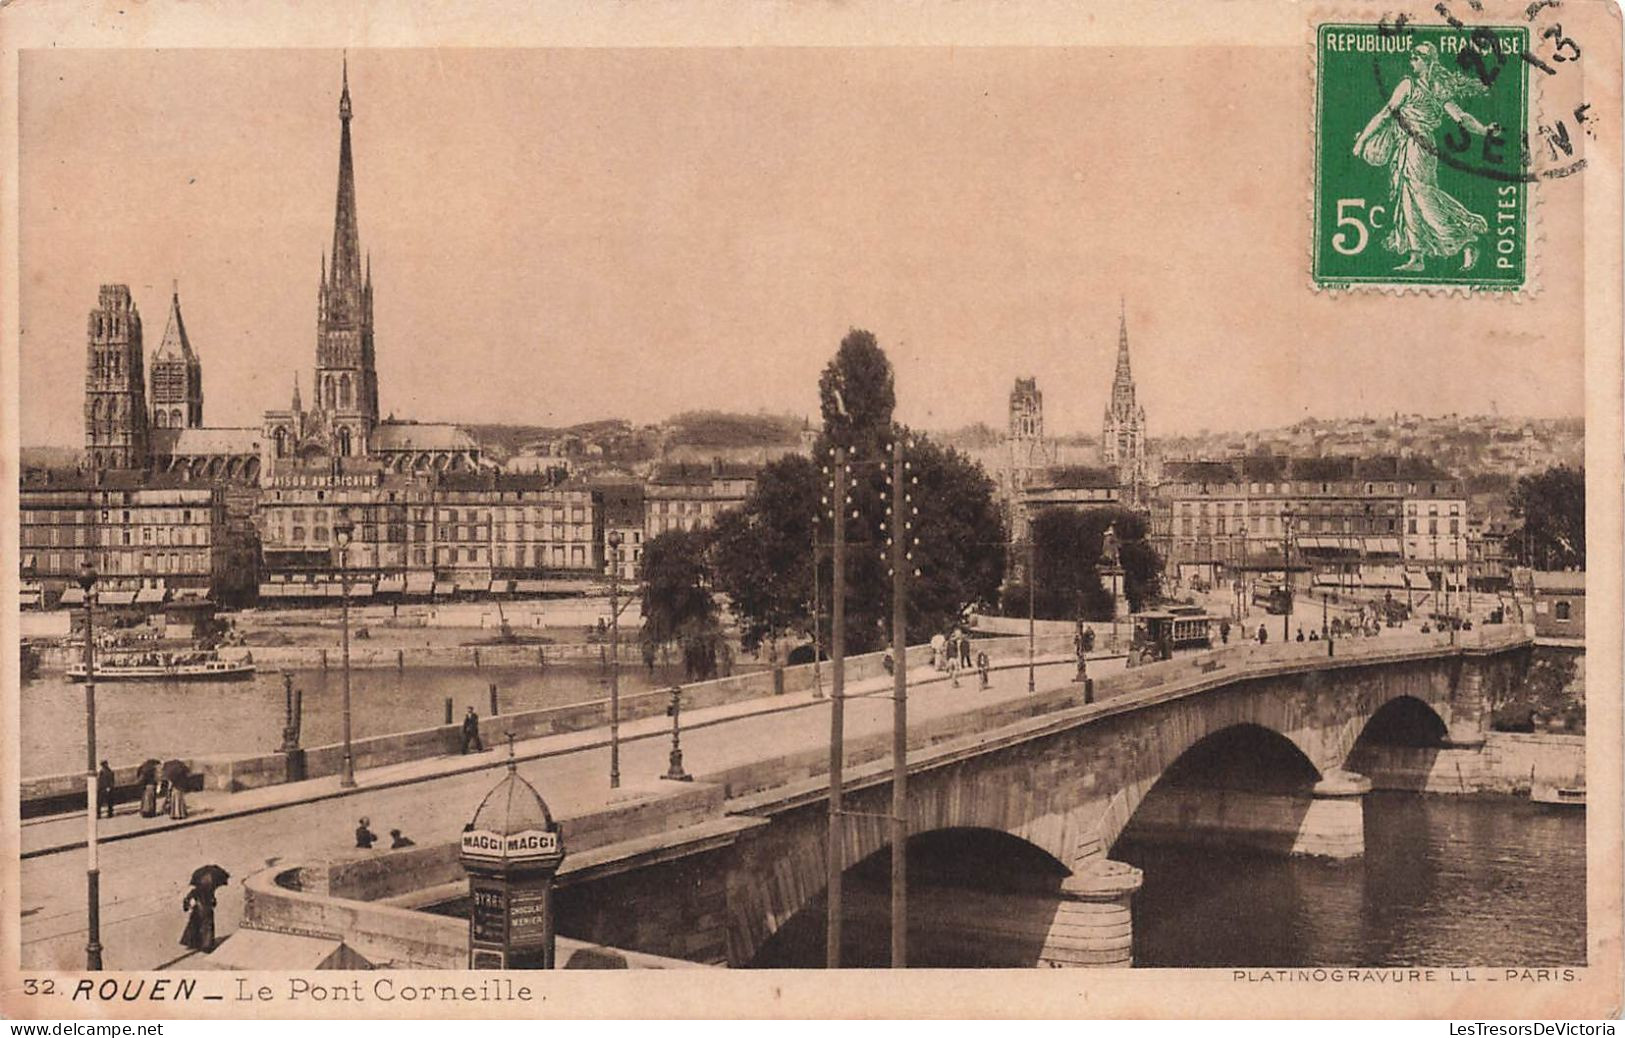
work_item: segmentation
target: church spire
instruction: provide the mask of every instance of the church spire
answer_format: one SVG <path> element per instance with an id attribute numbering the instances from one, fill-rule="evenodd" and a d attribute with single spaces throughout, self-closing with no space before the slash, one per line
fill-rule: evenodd
<path id="1" fill-rule="evenodd" d="M 346 55 L 339 111 L 341 122 L 341 140 L 338 183 L 333 240 L 330 289 L 361 285 L 361 255 L 357 225 L 355 189 L 350 130 L 352 111 L 347 78 L 347 59 Z"/>
<path id="2" fill-rule="evenodd" d="M 297 414 L 303 411 L 297 370 L 294 374 L 292 398 L 291 403 L 291 411 Z"/>
<path id="3" fill-rule="evenodd" d="M 165 332 L 154 360 L 175 355 L 187 361 L 195 361 L 195 356 L 189 342 L 182 317 L 178 297 L 178 283 L 172 282 L 172 303 Z"/>

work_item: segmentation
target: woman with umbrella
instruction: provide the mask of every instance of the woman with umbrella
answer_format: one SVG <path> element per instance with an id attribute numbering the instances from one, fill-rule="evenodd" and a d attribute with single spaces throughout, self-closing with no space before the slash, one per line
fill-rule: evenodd
<path id="1" fill-rule="evenodd" d="M 188 814 L 185 798 L 185 787 L 190 779 L 190 771 L 185 763 L 177 759 L 164 763 L 162 771 L 168 793 L 166 801 L 166 811 L 171 820 L 184 820 Z"/>
<path id="2" fill-rule="evenodd" d="M 229 880 L 229 874 L 217 864 L 208 864 L 194 871 L 191 878 L 191 889 L 183 900 L 183 910 L 189 913 L 188 923 L 179 942 L 190 949 L 207 952 L 215 945 L 214 911 L 216 902 L 215 891 Z"/>
<path id="3" fill-rule="evenodd" d="M 149 758 L 139 767 L 137 774 L 138 784 L 141 789 L 140 816 L 146 818 L 158 817 L 158 793 L 160 760 Z"/>

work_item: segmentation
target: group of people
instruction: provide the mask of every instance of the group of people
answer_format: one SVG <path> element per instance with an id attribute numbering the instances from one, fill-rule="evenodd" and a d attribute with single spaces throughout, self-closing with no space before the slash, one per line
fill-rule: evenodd
<path id="1" fill-rule="evenodd" d="M 355 845 L 357 849 L 371 850 L 380 839 L 370 828 L 370 820 L 366 817 L 360 817 L 355 833 Z M 415 846 L 415 841 L 404 835 L 399 828 L 388 830 L 391 841 L 388 849 L 392 850 Z"/>
<path id="2" fill-rule="evenodd" d="M 975 665 L 979 678 L 979 688 L 986 689 L 990 686 L 990 659 L 985 651 L 976 652 L 973 657 L 971 639 L 965 631 L 956 628 L 945 635 L 939 634 L 933 637 L 930 643 L 932 669 L 947 673 L 954 687 L 959 687 L 959 673 Z"/>
<path id="3" fill-rule="evenodd" d="M 186 799 L 184 768 L 161 771 L 157 760 L 148 760 L 137 770 L 136 783 L 141 791 L 139 814 L 144 818 L 158 817 L 162 814 L 173 820 L 184 820 L 189 814 Z M 97 816 L 115 817 L 117 803 L 117 779 L 108 761 L 102 760 L 97 775 Z"/>

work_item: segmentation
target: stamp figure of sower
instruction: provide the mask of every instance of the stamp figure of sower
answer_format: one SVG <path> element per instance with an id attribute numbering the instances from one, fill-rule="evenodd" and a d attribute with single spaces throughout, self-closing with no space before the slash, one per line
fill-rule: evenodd
<path id="1" fill-rule="evenodd" d="M 1485 136 L 1499 131 L 1499 124 L 1482 122 L 1459 106 L 1458 100 L 1488 94 L 1487 88 L 1474 78 L 1441 65 L 1435 45 L 1425 42 L 1416 45 L 1410 62 L 1411 74 L 1400 81 L 1387 104 L 1374 115 L 1354 140 L 1353 153 L 1370 165 L 1389 168 L 1392 224 L 1382 241 L 1384 249 L 1405 258 L 1396 271 L 1423 271 L 1427 258 L 1446 259 L 1461 255 L 1461 270 L 1472 270 L 1480 255 L 1479 238 L 1488 233 L 1488 221 L 1438 186 L 1438 162 L 1432 137 L 1447 114 L 1472 132 Z"/>

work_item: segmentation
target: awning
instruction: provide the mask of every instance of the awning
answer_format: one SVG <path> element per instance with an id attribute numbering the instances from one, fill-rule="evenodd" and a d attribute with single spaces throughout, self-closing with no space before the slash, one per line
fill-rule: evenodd
<path id="1" fill-rule="evenodd" d="M 487 589 L 490 593 L 497 594 L 508 594 L 512 589 L 512 581 L 505 580 L 492 580 Z"/>
<path id="2" fill-rule="evenodd" d="M 158 588 L 144 588 L 138 591 L 134 600 L 136 604 L 157 604 L 165 601 L 166 593 L 164 589 Z"/>
<path id="3" fill-rule="evenodd" d="M 432 593 L 438 596 L 443 595 L 449 596 L 455 594 L 458 589 L 458 584 L 451 582 L 447 582 L 437 581 L 433 583 Z"/>
<path id="4" fill-rule="evenodd" d="M 259 585 L 259 598 L 275 598 L 284 597 L 285 593 L 284 586 L 280 584 L 272 583 Z"/>
<path id="5" fill-rule="evenodd" d="M 1399 539 L 1395 538 L 1376 538 L 1374 551 L 1379 553 L 1399 555 L 1402 554 L 1402 549 Z"/>
<path id="6" fill-rule="evenodd" d="M 133 604 L 136 593 L 132 591 L 113 590 L 98 593 L 98 604 L 112 606 L 121 606 Z"/>
<path id="7" fill-rule="evenodd" d="M 545 582 L 541 580 L 525 579 L 519 579 L 515 585 L 515 592 L 523 594 L 542 594 L 545 590 Z"/>
<path id="8" fill-rule="evenodd" d="M 406 577 L 405 592 L 413 594 L 428 594 L 433 590 L 434 582 L 432 575 L 425 573 L 408 573 Z"/>
<path id="9" fill-rule="evenodd" d="M 358 583 L 350 585 L 349 592 L 351 598 L 369 598 L 373 596 L 374 588 L 371 583 Z"/>
<path id="10" fill-rule="evenodd" d="M 403 576 L 398 575 L 394 576 L 383 576 L 376 585 L 376 592 L 380 594 L 389 593 L 403 593 L 407 588 L 407 579 Z"/>
<path id="11" fill-rule="evenodd" d="M 19 588 L 19 601 L 21 605 L 35 605 L 40 601 L 41 591 L 37 588 Z"/>
<path id="12" fill-rule="evenodd" d="M 75 585 L 67 587 L 59 600 L 59 604 L 64 605 L 81 605 L 85 602 L 85 597 L 83 589 Z"/>
<path id="13" fill-rule="evenodd" d="M 190 600 L 206 600 L 208 596 L 207 589 L 201 588 L 182 588 L 173 590 L 171 601 Z"/>

